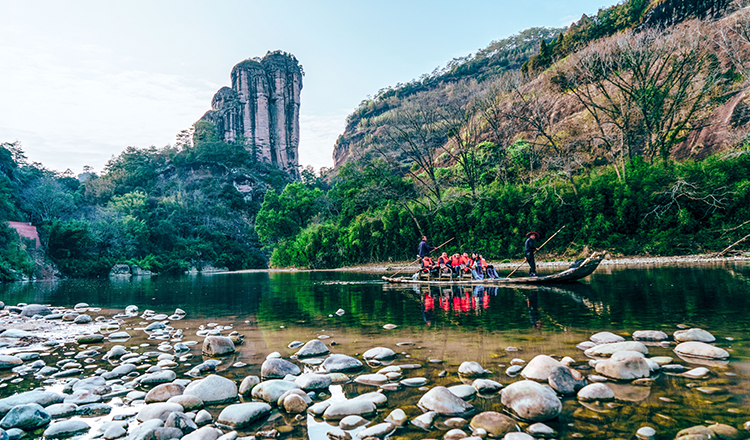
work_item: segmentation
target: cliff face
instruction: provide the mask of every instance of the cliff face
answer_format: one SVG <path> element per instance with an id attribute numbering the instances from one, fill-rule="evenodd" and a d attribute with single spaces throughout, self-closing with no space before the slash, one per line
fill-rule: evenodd
<path id="1" fill-rule="evenodd" d="M 302 87 L 303 70 L 293 55 L 278 52 L 270 52 L 262 59 L 250 59 L 240 62 L 232 69 L 231 76 L 232 87 L 222 87 L 215 95 L 212 101 L 212 109 L 201 118 L 214 124 L 221 139 L 228 142 L 242 141 L 253 153 L 256 160 L 274 165 L 284 170 L 294 178 L 299 178 L 298 159 L 300 94 Z"/>

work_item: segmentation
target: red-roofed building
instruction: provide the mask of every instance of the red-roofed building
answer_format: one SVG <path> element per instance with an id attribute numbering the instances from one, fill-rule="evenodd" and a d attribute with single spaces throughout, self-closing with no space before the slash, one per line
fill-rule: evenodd
<path id="1" fill-rule="evenodd" d="M 38 233 L 37 228 L 29 223 L 23 222 L 19 222 L 7 221 L 8 226 L 16 230 L 18 234 L 22 237 L 34 240 L 36 244 L 36 248 L 40 247 L 41 244 Z"/>

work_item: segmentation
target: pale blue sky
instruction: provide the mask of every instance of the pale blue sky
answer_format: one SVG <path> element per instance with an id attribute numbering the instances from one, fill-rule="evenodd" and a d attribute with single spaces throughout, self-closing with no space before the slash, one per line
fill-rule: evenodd
<path id="1" fill-rule="evenodd" d="M 128 146 L 163 146 L 174 142 L 176 133 L 192 125 L 209 108 L 212 96 L 221 86 L 229 85 L 231 68 L 243 59 L 264 55 L 267 51 L 280 49 L 294 54 L 305 69 L 301 109 L 300 163 L 304 165 L 332 166 L 332 146 L 344 127 L 346 116 L 364 99 L 385 87 L 416 78 L 457 57 L 465 56 L 524 29 L 536 26 L 559 27 L 616 2 L 612 0 L 555 1 L 551 0 L 483 1 L 201 1 L 179 0 L 77 1 L 0 0 L 0 142 L 20 140 L 30 161 L 40 161 L 50 169 L 79 171 L 88 164 L 100 172 L 106 162 Z"/>

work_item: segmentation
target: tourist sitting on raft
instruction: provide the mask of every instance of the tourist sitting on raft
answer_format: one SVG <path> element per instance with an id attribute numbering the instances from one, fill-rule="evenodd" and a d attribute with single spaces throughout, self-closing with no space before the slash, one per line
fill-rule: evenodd
<path id="1" fill-rule="evenodd" d="M 459 254 L 457 253 L 450 257 L 444 251 L 435 262 L 431 257 L 426 256 L 421 259 L 421 272 L 430 276 L 449 275 L 456 277 L 470 277 L 476 280 L 491 279 L 500 278 L 493 266 L 488 264 L 482 255 L 474 252 L 470 257 L 468 253 Z"/>

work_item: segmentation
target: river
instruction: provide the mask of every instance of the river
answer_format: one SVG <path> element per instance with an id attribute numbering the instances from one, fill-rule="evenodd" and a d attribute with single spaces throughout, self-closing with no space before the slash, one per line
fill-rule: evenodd
<path id="1" fill-rule="evenodd" d="M 0 285 L 0 298 L 7 305 L 38 303 L 70 307 L 82 302 L 115 313 L 132 304 L 170 315 L 178 307 L 188 313 L 179 323 L 187 340 L 201 340 L 194 333 L 209 322 L 228 327 L 246 336 L 244 344 L 219 367 L 220 374 L 241 381 L 246 375 L 258 375 L 266 355 L 278 351 L 287 360 L 296 350 L 286 348 L 290 342 L 320 338 L 332 351 L 357 357 L 371 347 L 389 347 L 398 353 L 395 364 L 419 364 L 419 370 L 404 370 L 404 377 L 426 377 L 429 386 L 462 384 L 456 370 L 463 361 L 475 361 L 491 372 L 485 377 L 507 385 L 521 379 L 504 373 L 513 359 L 531 360 L 537 354 L 574 358 L 584 375 L 592 374 L 584 354 L 575 346 L 597 332 L 607 331 L 630 338 L 636 330 L 660 330 L 671 336 L 677 329 L 699 327 L 715 335 L 716 345 L 731 352 L 727 365 L 711 365 L 709 378 L 693 380 L 674 374 L 659 373 L 650 387 L 608 382 L 618 399 L 608 405 L 584 405 L 573 396 L 564 398 L 561 416 L 545 423 L 559 433 L 556 438 L 631 438 L 640 426 L 653 426 L 662 438 L 673 438 L 679 429 L 718 422 L 739 428 L 750 419 L 750 344 L 750 263 L 728 262 L 719 264 L 683 265 L 676 267 L 630 267 L 602 266 L 584 281 L 567 285 L 531 287 L 457 287 L 447 288 L 385 285 L 376 274 L 344 272 L 259 272 L 169 277 L 18 283 Z M 303 424 L 285 415 L 253 426 L 253 430 L 279 428 L 284 437 L 324 439 L 331 425 L 309 415 Z M 415 403 L 423 393 L 412 387 L 388 392 L 388 404 L 369 420 L 379 424 L 394 408 L 402 408 L 410 419 L 422 413 Z M 392 438 L 443 438 L 440 423 L 428 433 L 412 426 L 399 429 Z M 477 396 L 469 402 L 480 411 L 505 411 L 498 396 Z M 371 386 L 348 383 L 329 392 L 348 397 L 378 389 Z M 0 389 L 0 397 L 40 385 L 31 376 Z M 689 369 L 700 365 L 677 358 L 670 347 L 650 345 L 649 356 L 670 356 Z M 156 344 L 145 333 L 127 329 L 134 336 L 124 345 Z M 183 378 L 190 365 L 181 365 L 174 370 Z M 2 372 L 5 384 L 13 378 L 11 372 Z M 366 373 L 381 368 L 365 366 Z M 314 364 L 299 364 L 313 370 Z M 246 366 L 231 367 L 239 361 Z"/>

